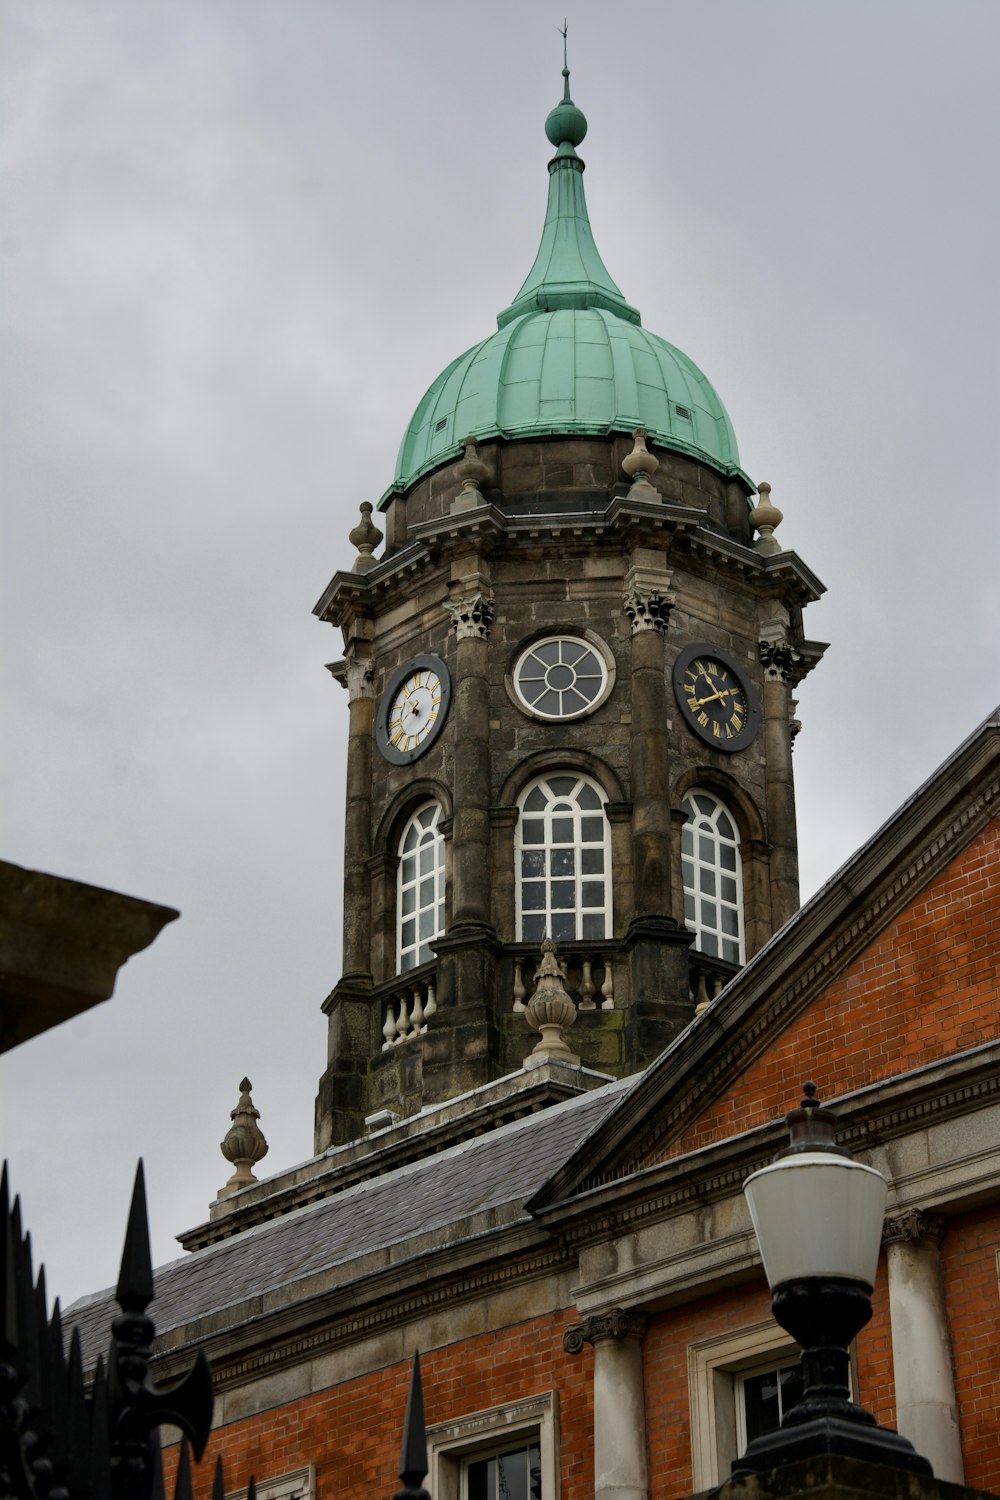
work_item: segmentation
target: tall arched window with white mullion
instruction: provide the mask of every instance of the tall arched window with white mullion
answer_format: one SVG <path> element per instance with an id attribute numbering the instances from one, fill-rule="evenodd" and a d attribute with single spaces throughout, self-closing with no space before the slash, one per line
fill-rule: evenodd
<path id="1" fill-rule="evenodd" d="M 718 798 L 701 788 L 694 788 L 684 797 L 682 806 L 687 818 L 682 830 L 682 873 L 686 925 L 697 933 L 696 947 L 702 952 L 735 963 L 743 963 L 745 955 L 743 901 L 742 865 L 739 853 L 739 836 L 732 816 Z"/>
<path id="2" fill-rule="evenodd" d="M 441 806 L 433 800 L 416 809 L 407 822 L 400 837 L 397 882 L 397 972 L 401 973 L 432 960 L 434 956 L 429 944 L 444 932 L 445 912 L 445 843 L 440 827 Z"/>
<path id="3" fill-rule="evenodd" d="M 601 940 L 610 934 L 612 927 L 609 826 L 605 812 L 606 795 L 595 781 L 577 773 L 559 773 L 540 778 L 527 785 L 518 802 L 519 816 L 515 835 L 517 939 L 536 943 L 548 936 L 559 942 L 580 939 Z"/>

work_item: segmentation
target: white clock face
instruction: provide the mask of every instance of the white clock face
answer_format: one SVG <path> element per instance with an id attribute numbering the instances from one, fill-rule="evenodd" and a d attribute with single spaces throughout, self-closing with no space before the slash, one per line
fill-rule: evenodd
<path id="1" fill-rule="evenodd" d="M 387 730 L 389 743 L 399 752 L 405 753 L 419 748 L 432 732 L 441 709 L 442 697 L 442 685 L 438 673 L 428 667 L 414 671 L 405 679 L 392 698 L 388 715 Z"/>

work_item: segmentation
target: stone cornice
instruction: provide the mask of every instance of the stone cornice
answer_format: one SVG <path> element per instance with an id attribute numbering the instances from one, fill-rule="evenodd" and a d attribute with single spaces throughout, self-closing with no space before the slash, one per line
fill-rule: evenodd
<path id="1" fill-rule="evenodd" d="M 905 806 L 753 959 L 651 1069 L 598 1131 L 581 1143 L 571 1159 L 529 1205 L 534 1212 L 600 1182 L 631 1173 L 655 1151 L 665 1149 L 747 1065 L 763 1052 L 774 1034 L 789 1024 L 906 906 L 944 864 L 962 850 L 993 816 L 999 792 L 1000 724 L 983 725 Z"/>
<path id="2" fill-rule="evenodd" d="M 756 590 L 776 593 L 788 602 L 801 605 L 818 598 L 825 590 L 821 582 L 792 551 L 766 557 L 708 525 L 706 512 L 698 508 L 617 497 L 603 510 L 508 515 L 491 503 L 432 519 L 411 528 L 406 546 L 382 559 L 364 575 L 342 570 L 336 573 L 312 612 L 323 620 L 336 625 L 347 623 L 354 615 L 370 613 L 380 598 L 412 583 L 455 551 L 497 552 L 504 546 L 516 548 L 550 545 L 587 551 L 597 542 L 620 544 L 652 543 L 669 548 L 677 540 L 693 555 L 702 555 L 716 572 L 721 568 L 730 576 L 741 576 Z"/>
<path id="3" fill-rule="evenodd" d="M 536 1210 L 536 1219 L 574 1249 L 632 1232 L 645 1223 L 665 1220 L 740 1193 L 748 1174 L 771 1161 L 787 1140 L 787 1128 L 781 1119 L 701 1149 L 586 1188 L 570 1199 Z M 1000 1103 L 1000 1042 L 995 1042 L 832 1101 L 838 1115 L 838 1140 L 853 1152 L 868 1152 L 895 1139 Z M 925 1190 L 926 1172 L 898 1184 L 907 1195 Z M 983 1175 L 971 1154 L 972 1191 L 981 1195 Z M 1000 1195 L 992 1154 L 992 1171 Z"/>
<path id="4" fill-rule="evenodd" d="M 361 1278 L 338 1281 L 331 1289 L 306 1296 L 286 1306 L 262 1313 L 255 1298 L 245 1308 L 226 1309 L 229 1325 L 221 1330 L 217 1313 L 174 1332 L 174 1341 L 154 1358 L 152 1367 L 156 1381 L 168 1383 L 188 1366 L 192 1349 L 203 1349 L 212 1366 L 215 1389 L 220 1393 L 349 1343 L 353 1343 L 445 1309 L 461 1301 L 573 1268 L 568 1249 L 522 1223 L 502 1232 L 476 1236 L 430 1254 L 423 1252 Z"/>

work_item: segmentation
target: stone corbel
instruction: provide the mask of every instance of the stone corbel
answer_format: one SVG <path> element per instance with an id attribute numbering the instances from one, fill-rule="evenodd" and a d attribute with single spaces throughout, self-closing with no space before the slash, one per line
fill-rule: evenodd
<path id="1" fill-rule="evenodd" d="M 580 1323 L 570 1325 L 563 1333 L 563 1348 L 566 1353 L 575 1355 L 581 1352 L 585 1344 L 594 1345 L 602 1340 L 632 1337 L 642 1339 L 648 1323 L 645 1315 L 616 1307 L 607 1313 L 588 1316 Z"/>
<path id="2" fill-rule="evenodd" d="M 884 1220 L 882 1234 L 882 1244 L 888 1244 L 892 1242 L 924 1240 L 939 1243 L 943 1239 L 947 1226 L 947 1221 L 943 1215 L 914 1207 L 898 1215 L 887 1215 Z"/>
<path id="3" fill-rule="evenodd" d="M 656 630 L 663 634 L 667 631 L 671 614 L 676 602 L 674 594 L 655 585 L 642 584 L 637 582 L 627 589 L 623 597 L 624 608 L 631 625 L 632 633 L 636 634 L 642 631 Z"/>
<path id="4" fill-rule="evenodd" d="M 462 599 L 445 601 L 444 607 L 451 617 L 452 626 L 459 641 L 466 639 L 487 639 L 494 614 L 494 602 L 481 593 Z"/>

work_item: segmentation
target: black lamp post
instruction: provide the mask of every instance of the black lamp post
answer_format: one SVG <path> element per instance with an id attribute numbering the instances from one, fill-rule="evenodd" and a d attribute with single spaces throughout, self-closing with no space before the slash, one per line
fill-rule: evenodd
<path id="1" fill-rule="evenodd" d="M 858 1162 L 834 1141 L 834 1112 L 819 1105 L 815 1085 L 806 1082 L 802 1104 L 787 1115 L 791 1143 L 772 1163 L 751 1175 L 744 1187 L 771 1292 L 774 1318 L 802 1346 L 803 1400 L 786 1415 L 777 1430 L 753 1440 L 732 1466 L 733 1474 L 758 1473 L 811 1457 L 840 1455 L 929 1475 L 933 1468 L 899 1433 L 879 1426 L 872 1415 L 850 1399 L 848 1345 L 872 1316 L 871 1293 L 876 1273 L 887 1190 L 885 1179 L 875 1169 Z"/>

